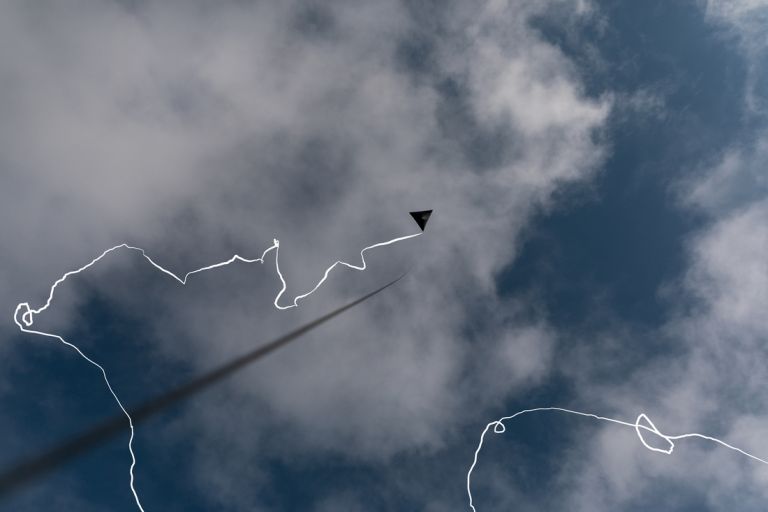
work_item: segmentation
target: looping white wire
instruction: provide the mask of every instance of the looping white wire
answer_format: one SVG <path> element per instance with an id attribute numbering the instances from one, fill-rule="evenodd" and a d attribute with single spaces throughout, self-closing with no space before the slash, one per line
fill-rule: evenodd
<path id="1" fill-rule="evenodd" d="M 43 305 L 33 309 L 28 302 L 19 303 L 14 312 L 14 322 L 22 332 L 53 338 L 72 348 L 87 361 L 99 369 L 108 388 L 114 399 L 129 421 L 130 435 L 128 446 L 131 458 L 130 474 L 130 487 L 136 504 L 141 512 L 145 512 L 134 484 L 134 470 L 136 463 L 136 457 L 133 449 L 134 429 L 132 419 L 111 386 L 105 370 L 102 366 L 85 355 L 78 347 L 55 334 L 30 329 L 34 322 L 34 317 L 50 307 L 56 288 L 68 278 L 88 269 L 109 254 L 119 249 L 124 249 L 138 252 L 154 267 L 183 285 L 186 285 L 188 278 L 194 274 L 226 266 L 236 262 L 249 263 L 264 263 L 264 259 L 269 252 L 275 250 L 275 268 L 282 285 L 273 302 L 274 306 L 281 311 L 299 306 L 298 301 L 307 297 L 316 291 L 326 280 L 333 269 L 340 265 L 359 271 L 365 270 L 367 266 L 364 253 L 370 249 L 385 246 L 421 235 L 422 232 L 400 237 L 363 248 L 360 252 L 361 264 L 356 265 L 338 260 L 330 266 L 319 281 L 310 291 L 296 296 L 291 304 L 282 307 L 278 302 L 288 287 L 279 267 L 279 239 L 273 239 L 273 244 L 262 253 L 261 257 L 251 259 L 242 257 L 236 254 L 224 261 L 202 267 L 186 273 L 182 278 L 157 263 L 148 256 L 144 249 L 126 244 L 121 244 L 108 249 L 82 267 L 68 272 L 54 282 L 49 291 L 48 297 Z"/>
<path id="2" fill-rule="evenodd" d="M 467 473 L 466 482 L 470 508 L 473 512 L 477 512 L 473 500 L 471 489 L 471 475 L 478 461 L 479 454 L 482 448 L 485 436 L 491 428 L 494 433 L 500 434 L 506 432 L 505 421 L 514 419 L 519 416 L 533 412 L 556 411 L 599 420 L 616 424 L 634 429 L 640 441 L 645 448 L 653 452 L 671 455 L 675 447 L 675 441 L 690 438 L 697 438 L 713 442 L 763 464 L 768 465 L 768 461 L 743 450 L 717 438 L 697 433 L 689 433 L 672 436 L 661 432 L 645 413 L 639 414 L 635 422 L 631 423 L 616 419 L 559 407 L 540 407 L 519 411 L 513 414 L 488 423 L 482 433 L 477 447 L 474 453 L 474 459 Z M 654 434 L 668 443 L 668 448 L 659 448 L 652 446 L 645 440 L 644 432 Z"/>

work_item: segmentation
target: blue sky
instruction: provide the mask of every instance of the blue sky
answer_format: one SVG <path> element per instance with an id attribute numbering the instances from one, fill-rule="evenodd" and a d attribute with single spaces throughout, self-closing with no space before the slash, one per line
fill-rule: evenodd
<path id="1" fill-rule="evenodd" d="M 532 407 L 559 406 L 631 421 L 644 411 L 666 435 L 695 431 L 719 437 L 761 457 L 768 457 L 768 403 L 763 396 L 768 335 L 768 211 L 765 28 L 768 6 L 759 0 L 660 2 L 549 2 L 256 3 L 112 2 L 81 0 L 74 8 L 12 1 L 0 8 L 0 112 L 0 204 L 5 218 L 0 305 L 10 312 L 17 302 L 42 303 L 54 279 L 123 241 L 140 246 L 178 274 L 237 254 L 259 255 L 277 236 L 290 295 L 302 292 L 338 257 L 350 262 L 363 246 L 415 231 L 408 210 L 436 209 L 424 236 L 371 252 L 366 272 L 339 271 L 297 310 L 277 311 L 270 305 L 279 286 L 271 259 L 258 266 L 235 265 L 196 276 L 183 288 L 128 253 L 117 254 L 58 289 L 55 302 L 34 325 L 62 335 L 104 366 L 123 404 L 137 404 L 412 269 L 403 283 L 227 381 L 136 428 L 136 487 L 146 511 L 401 510 L 470 510 L 465 480 L 480 435 L 489 421 Z M 633 430 L 560 413 L 542 411 L 507 422 L 505 435 L 489 434 L 471 481 L 476 510 L 673 511 L 764 510 L 767 467 L 701 441 L 680 441 L 670 457 L 644 449 Z M 30 455 L 119 411 L 98 370 L 55 340 L 18 333 L 9 314 L 0 351 L 0 466 Z M 139 510 L 128 485 L 127 428 L 125 434 L 0 502 L 1 510 Z"/>

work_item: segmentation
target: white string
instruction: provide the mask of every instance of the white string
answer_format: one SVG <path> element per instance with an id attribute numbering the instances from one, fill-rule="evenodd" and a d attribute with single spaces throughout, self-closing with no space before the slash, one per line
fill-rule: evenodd
<path id="1" fill-rule="evenodd" d="M 467 474 L 467 492 L 469 499 L 469 505 L 472 511 L 476 512 L 471 491 L 471 475 L 477 463 L 479 454 L 482 448 L 485 436 L 492 426 L 494 433 L 504 433 L 506 428 L 503 422 L 525 414 L 534 412 L 551 411 L 561 412 L 595 419 L 616 424 L 621 426 L 633 428 L 644 447 L 651 451 L 668 455 L 672 454 L 675 446 L 674 441 L 691 438 L 697 438 L 716 443 L 724 447 L 739 453 L 763 464 L 768 465 L 768 461 L 747 452 L 717 438 L 697 433 L 689 433 L 672 436 L 661 433 L 645 413 L 641 413 L 633 423 L 583 412 L 557 407 L 539 407 L 520 411 L 510 416 L 506 416 L 487 424 L 480 438 L 478 446 L 474 453 L 474 458 Z M 657 448 L 648 444 L 643 435 L 643 431 L 652 433 L 665 440 L 668 445 L 668 448 Z"/>
<path id="2" fill-rule="evenodd" d="M 311 295 L 324 283 L 333 269 L 340 265 L 359 271 L 365 270 L 367 266 L 364 255 L 366 251 L 419 236 L 421 232 L 366 246 L 360 251 L 361 265 L 356 265 L 338 260 L 325 270 L 323 276 L 313 288 L 307 292 L 296 296 L 291 304 L 282 306 L 278 302 L 288 287 L 279 267 L 279 240 L 274 239 L 273 244 L 262 253 L 261 257 L 251 259 L 242 257 L 236 254 L 227 260 L 202 267 L 186 273 L 182 278 L 155 262 L 142 248 L 129 245 L 125 243 L 109 248 L 85 265 L 75 270 L 67 272 L 54 282 L 43 305 L 33 309 L 28 302 L 18 303 L 14 313 L 14 322 L 22 332 L 56 339 L 74 350 L 87 361 L 99 369 L 110 393 L 128 420 L 130 431 L 128 446 L 131 458 L 131 463 L 129 471 L 131 492 L 140 511 L 145 512 L 134 484 L 134 470 L 137 461 L 133 450 L 134 428 L 132 419 L 110 384 L 106 371 L 102 366 L 87 356 L 75 345 L 56 334 L 30 329 L 34 322 L 34 317 L 50 307 L 57 287 L 69 278 L 90 268 L 112 252 L 122 249 L 139 252 L 152 266 L 185 286 L 190 275 L 226 266 L 236 262 L 247 263 L 264 263 L 264 259 L 269 252 L 275 250 L 275 267 L 282 285 L 273 302 L 276 309 L 283 310 L 298 307 L 298 301 Z"/>

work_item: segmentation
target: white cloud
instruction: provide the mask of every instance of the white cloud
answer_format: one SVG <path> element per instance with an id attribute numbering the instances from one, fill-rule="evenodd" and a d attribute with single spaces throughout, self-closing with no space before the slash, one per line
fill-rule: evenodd
<path id="1" fill-rule="evenodd" d="M 765 27 L 768 20 L 768 3 L 764 0 L 707 0 L 705 11 L 708 18 L 723 27 L 738 38 L 747 58 L 748 73 L 745 94 L 745 103 L 751 113 L 766 114 L 766 101 L 759 75 L 764 72 L 762 64 L 768 51 L 768 38 L 766 38 Z"/>
<path id="2" fill-rule="evenodd" d="M 711 168 L 694 174 L 679 184 L 678 193 L 683 203 L 715 218 L 736 210 L 745 204 L 765 196 L 768 191 L 768 176 L 765 163 L 768 156 L 768 136 L 759 135 L 754 143 L 728 148 Z"/>
<path id="3" fill-rule="evenodd" d="M 409 449 L 438 447 L 454 426 L 547 374 L 554 337 L 544 324 L 516 321 L 496 295 L 495 274 L 515 256 L 517 234 L 531 213 L 562 182 L 591 177 L 604 155 L 598 136 L 611 102 L 586 98 L 568 60 L 526 24 L 543 7 L 522 1 L 454 5 L 435 16 L 441 30 L 428 30 L 400 4 L 221 3 L 145 2 L 129 8 L 94 0 L 81 0 L 76 7 L 10 1 L 2 7 L 0 122 L 4 180 L 0 198 L 4 216 L 18 221 L 3 226 L 5 239 L 14 241 L 1 257 L 10 281 L 1 302 L 39 301 L 54 278 L 124 239 L 147 248 L 161 263 L 181 272 L 237 253 L 257 255 L 276 237 L 281 238 L 281 265 L 294 295 L 308 288 L 334 259 L 354 259 L 362 246 L 415 230 L 407 210 L 435 208 L 427 233 L 416 241 L 370 254 L 367 274 L 340 271 L 298 311 L 280 314 L 269 308 L 278 284 L 270 266 L 235 267 L 195 277 L 185 289 L 157 278 L 137 297 L 133 275 L 141 270 L 128 255 L 104 263 L 90 281 L 140 313 L 150 299 L 159 309 L 141 312 L 162 339 L 156 353 L 206 369 L 411 267 L 409 277 L 392 290 L 233 381 L 228 399 L 189 412 L 210 472 L 240 467 L 235 461 L 205 456 L 224 446 L 233 457 L 292 456 L 318 449 L 378 460 Z M 433 70 L 423 77 L 396 60 L 400 43 L 415 33 L 429 39 L 433 51 L 425 57 Z M 94 347 L 95 355 L 112 372 L 125 371 L 106 347 Z M 233 416 L 243 435 L 221 433 L 221 418 Z M 489 374 L 470 372 L 476 352 L 489 362 Z M 50 316 L 73 305 L 64 289 Z M 583 2 L 574 6 L 574 16 L 591 14 Z M 465 335 L 474 328 L 478 334 L 470 345 Z"/>

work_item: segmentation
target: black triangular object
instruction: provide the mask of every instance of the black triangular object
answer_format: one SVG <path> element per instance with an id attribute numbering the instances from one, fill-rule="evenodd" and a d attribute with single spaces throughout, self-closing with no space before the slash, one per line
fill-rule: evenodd
<path id="1" fill-rule="evenodd" d="M 433 210 L 427 210 L 423 211 L 419 211 L 409 212 L 423 232 L 426 225 L 431 215 Z"/>

